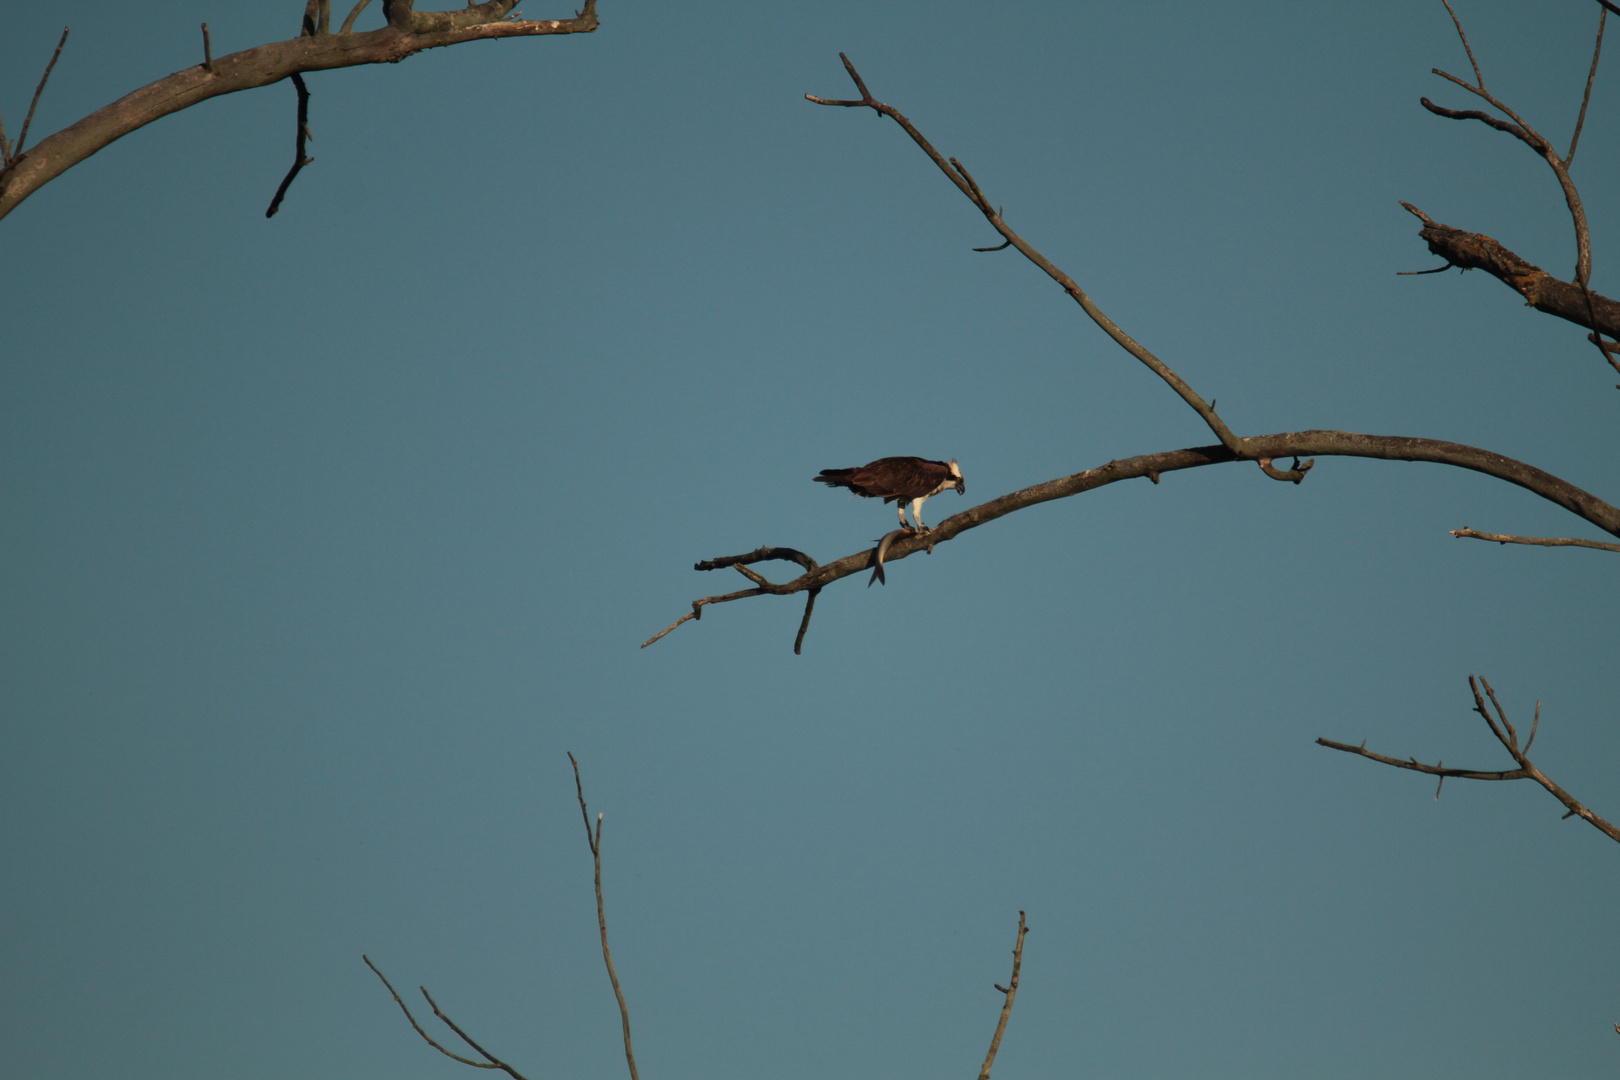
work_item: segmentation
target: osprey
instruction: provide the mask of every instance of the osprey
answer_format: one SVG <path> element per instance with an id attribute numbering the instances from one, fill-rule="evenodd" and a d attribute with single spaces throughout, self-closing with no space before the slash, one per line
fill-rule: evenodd
<path id="1" fill-rule="evenodd" d="M 885 503 L 896 502 L 901 528 L 911 529 L 905 518 L 906 504 L 910 504 L 917 531 L 929 531 L 920 518 L 921 505 L 930 497 L 953 487 L 960 495 L 965 493 L 964 477 L 955 460 L 945 462 L 914 457 L 886 457 L 857 468 L 824 470 L 812 480 L 834 487 L 844 487 L 864 497 L 881 497 Z"/>

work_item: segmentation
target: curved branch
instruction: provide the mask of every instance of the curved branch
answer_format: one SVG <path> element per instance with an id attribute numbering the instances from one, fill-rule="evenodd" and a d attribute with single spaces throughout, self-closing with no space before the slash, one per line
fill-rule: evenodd
<path id="1" fill-rule="evenodd" d="M 1556 504 L 1616 537 L 1620 537 L 1620 509 L 1560 478 L 1535 467 L 1480 448 L 1438 440 L 1326 430 L 1313 430 L 1240 439 L 1240 454 L 1219 445 L 1188 448 L 1112 461 L 1102 466 L 1028 487 L 952 515 L 930 531 L 906 533 L 891 543 L 884 557 L 888 566 L 919 551 L 931 552 L 935 546 L 998 518 L 1034 505 L 1072 496 L 1124 480 L 1146 477 L 1156 484 L 1162 473 L 1235 461 L 1297 457 L 1355 457 L 1435 463 L 1474 471 L 1514 484 Z M 820 565 L 781 585 L 760 579 L 756 588 L 694 600 L 693 610 L 641 645 L 647 647 L 699 615 L 703 606 L 761 595 L 789 595 L 808 590 L 819 590 L 840 579 L 872 568 L 876 550 L 865 548 L 832 562 Z M 795 550 L 765 547 L 745 555 L 724 557 L 695 564 L 695 570 L 712 570 L 784 555 L 772 553 Z"/>
<path id="2" fill-rule="evenodd" d="M 0 219 L 6 215 L 38 188 L 119 138 L 162 117 L 217 96 L 267 85 L 300 73 L 379 63 L 396 63 L 420 51 L 481 39 L 592 32 L 600 25 L 592 0 L 571 20 L 505 20 L 517 0 L 492 0 L 483 4 L 450 12 L 415 13 L 407 3 L 384 4 L 390 25 L 367 33 L 318 34 L 260 46 L 213 60 L 213 72 L 199 64 L 150 83 L 43 140 L 0 172 Z"/>

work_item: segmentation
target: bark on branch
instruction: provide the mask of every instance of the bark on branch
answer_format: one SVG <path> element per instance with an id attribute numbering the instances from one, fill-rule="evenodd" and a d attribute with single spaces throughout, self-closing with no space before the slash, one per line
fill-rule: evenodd
<path id="1" fill-rule="evenodd" d="M 1218 444 L 1132 457 L 1016 491 L 950 516 L 930 531 L 908 533 L 890 543 L 884 559 L 890 565 L 920 551 L 930 552 L 938 545 L 1003 516 L 1040 503 L 1069 497 L 1127 479 L 1146 478 L 1155 483 L 1163 473 L 1242 460 L 1267 460 L 1289 456 L 1354 457 L 1427 462 L 1476 471 L 1523 488 L 1558 505 L 1612 535 L 1620 538 L 1620 508 L 1534 466 L 1480 448 L 1437 440 L 1326 430 L 1315 430 L 1243 438 L 1238 453 Z M 811 592 L 794 650 L 799 652 L 816 593 L 836 580 L 873 568 L 877 550 L 867 548 L 824 565 L 819 563 L 792 548 L 763 547 L 745 555 L 723 557 L 695 564 L 700 571 L 733 567 L 756 584 L 754 588 L 695 600 L 691 611 L 642 644 L 645 649 L 685 622 L 700 618 L 704 606 L 760 595 L 786 595 Z M 791 560 L 807 567 L 805 574 L 778 584 L 747 568 L 747 564 L 772 559 Z"/>
<path id="2" fill-rule="evenodd" d="M 376 63 L 396 63 L 420 51 L 483 39 L 581 33 L 597 30 L 596 0 L 585 0 L 584 8 L 571 20 L 507 20 L 517 0 L 496 0 L 448 12 L 415 12 L 411 3 L 395 0 L 383 4 L 388 25 L 366 33 L 319 33 L 270 44 L 212 59 L 212 70 L 203 62 L 148 84 L 37 143 L 0 172 L 0 219 L 49 181 L 121 137 L 160 118 L 213 97 L 272 84 L 296 74 Z"/>
<path id="3" fill-rule="evenodd" d="M 1493 238 L 1436 222 L 1420 209 L 1403 201 L 1401 205 L 1425 223 L 1419 234 L 1431 252 L 1458 268 L 1483 270 L 1523 296 L 1528 306 L 1611 337 L 1620 337 L 1620 303 L 1595 292 L 1590 293 L 1590 308 L 1585 293 L 1578 284 L 1559 280 L 1541 268 L 1525 261 Z"/>

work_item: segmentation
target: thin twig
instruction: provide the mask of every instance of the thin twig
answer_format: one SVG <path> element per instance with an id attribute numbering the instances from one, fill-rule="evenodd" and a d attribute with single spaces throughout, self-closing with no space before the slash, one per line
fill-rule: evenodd
<path id="1" fill-rule="evenodd" d="M 805 609 L 798 632 L 795 639 L 794 648 L 795 655 L 800 655 L 802 651 L 802 646 L 813 612 L 816 599 L 820 591 L 820 586 L 808 590 Z"/>
<path id="2" fill-rule="evenodd" d="M 28 131 L 43 90 L 61 53 L 70 32 L 70 26 L 65 26 L 58 43 L 37 87 L 14 148 L 13 158 L 22 157 Z"/>
<path id="3" fill-rule="evenodd" d="M 1586 115 L 1593 83 L 1599 60 L 1608 11 L 1605 7 L 1600 13 L 1600 23 L 1598 28 L 1592 61 L 1585 87 L 1582 103 L 1571 141 L 1570 148 L 1564 159 L 1566 167 L 1571 167 Z"/>
<path id="4" fill-rule="evenodd" d="M 456 1054 L 434 1040 L 418 1023 L 400 996 L 380 970 L 363 954 L 363 961 L 383 983 L 406 1016 L 412 1027 L 430 1046 L 456 1061 L 473 1067 L 485 1069 L 502 1069 L 517 1080 L 526 1080 L 516 1070 L 488 1054 L 469 1039 L 441 1013 L 430 997 L 428 999 L 436 1014 L 459 1035 L 488 1059 L 488 1063 L 472 1060 Z M 420 989 L 427 996 L 425 988 Z"/>
<path id="5" fill-rule="evenodd" d="M 217 72 L 212 60 L 210 35 L 207 22 L 202 22 L 201 27 L 205 54 L 204 69 L 211 74 L 216 74 Z"/>
<path id="6" fill-rule="evenodd" d="M 468 1035 L 450 1018 L 443 1012 L 433 999 L 424 985 L 418 989 L 430 1005 L 436 1017 L 449 1027 L 466 1043 L 496 1066 L 511 1072 L 510 1068 L 483 1048 Z"/>
<path id="7" fill-rule="evenodd" d="M 598 813 L 594 837 L 592 831 L 577 761 L 570 752 L 568 756 L 572 765 L 576 782 L 576 790 L 589 844 L 593 855 L 595 890 L 600 933 L 605 964 L 621 1014 L 625 1052 L 631 1080 L 640 1080 L 633 1053 L 629 1012 L 616 973 L 609 946 L 601 879 L 601 838 L 603 815 Z"/>
<path id="8" fill-rule="evenodd" d="M 1496 542 L 1500 544 L 1518 544 L 1555 547 L 1568 546 L 1589 548 L 1615 552 L 1620 552 L 1620 544 L 1616 544 L 1575 538 L 1550 538 L 1528 537 L 1480 532 L 1466 527 L 1449 531 L 1456 538 L 1472 538 Z"/>
<path id="9" fill-rule="evenodd" d="M 1484 90 L 1484 79 L 1459 20 L 1448 0 L 1442 0 L 1452 19 L 1473 68 L 1479 88 Z"/>
<path id="10" fill-rule="evenodd" d="M 274 217 L 288 189 L 303 167 L 313 162 L 313 158 L 305 156 L 306 140 L 312 137 L 308 125 L 308 108 L 310 95 L 300 74 L 294 73 L 291 78 L 297 92 L 297 127 L 295 151 L 295 162 L 279 186 L 265 214 L 266 218 Z"/>
<path id="11" fill-rule="evenodd" d="M 1024 911 L 1020 911 L 1020 918 L 1013 956 L 1012 974 L 1008 985 L 1004 988 L 998 984 L 995 988 L 1004 993 L 1004 1002 L 996 1029 L 988 1052 L 980 1072 L 978 1080 L 989 1080 L 992 1066 L 1011 1013 L 1020 978 L 1021 954 L 1027 928 Z"/>
<path id="12" fill-rule="evenodd" d="M 1482 771 L 1444 768 L 1442 764 L 1426 765 L 1411 758 L 1401 760 L 1367 750 L 1364 744 L 1355 746 L 1321 738 L 1316 740 L 1319 745 L 1370 759 L 1390 766 L 1445 778 L 1450 777 L 1490 781 L 1532 779 L 1559 800 L 1568 809 L 1563 818 L 1578 816 L 1616 842 L 1620 842 L 1620 829 L 1594 813 L 1548 777 L 1527 758 L 1527 751 L 1539 727 L 1540 702 L 1538 700 L 1530 736 L 1523 748 L 1519 744 L 1516 730 L 1487 680 L 1470 675 L 1469 683 L 1474 702 L 1474 709 L 1486 722 L 1492 733 L 1520 767 L 1512 770 Z"/>
<path id="13" fill-rule="evenodd" d="M 1209 403 L 1205 401 L 1171 368 L 1112 321 L 1073 280 L 1009 227 L 1002 218 L 999 208 L 991 203 L 974 180 L 954 158 L 947 162 L 906 116 L 890 105 L 876 100 L 847 56 L 840 52 L 840 58 L 862 97 L 856 100 L 825 99 L 806 93 L 806 99 L 820 105 L 843 107 L 868 107 L 898 123 L 945 175 L 981 212 L 1002 237 L 1056 282 L 1108 336 L 1162 379 L 1203 419 L 1224 446 L 1242 458 L 1241 442 Z"/>

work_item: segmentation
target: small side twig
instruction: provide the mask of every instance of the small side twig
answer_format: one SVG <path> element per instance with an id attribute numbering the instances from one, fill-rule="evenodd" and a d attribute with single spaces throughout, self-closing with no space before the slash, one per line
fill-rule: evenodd
<path id="1" fill-rule="evenodd" d="M 1452 8 L 1448 0 L 1442 0 L 1453 21 L 1454 25 L 1472 65 L 1479 87 L 1484 89 L 1484 82 L 1483 77 L 1460 22 L 1455 12 Z"/>
<path id="2" fill-rule="evenodd" d="M 601 839 L 603 815 L 599 812 L 593 836 L 577 760 L 570 752 L 568 756 L 573 768 L 578 800 L 585 826 L 588 843 L 593 854 L 595 891 L 600 934 L 605 964 L 621 1015 L 625 1052 L 631 1080 L 640 1080 L 633 1053 L 630 1018 L 611 955 L 609 946 L 601 881 Z"/>
<path id="3" fill-rule="evenodd" d="M 978 1080 L 989 1080 L 991 1070 L 1011 1013 L 1020 978 L 1021 956 L 1022 949 L 1027 930 L 1024 911 L 1020 911 L 1019 925 L 1013 955 L 1012 975 L 1007 986 L 996 985 L 995 989 L 1002 992 L 1005 998 L 996 1029 L 988 1052 L 980 1072 Z"/>
<path id="4" fill-rule="evenodd" d="M 435 1015 L 475 1050 L 486 1058 L 486 1062 L 475 1061 L 449 1050 L 431 1037 L 416 1020 L 400 996 L 380 970 L 367 957 L 363 955 L 363 961 L 383 983 L 406 1016 L 414 1030 L 431 1046 L 443 1054 L 459 1062 L 476 1068 L 489 1069 L 501 1069 L 517 1080 L 527 1080 L 509 1065 L 491 1055 L 471 1039 L 440 1010 L 424 987 L 419 988 L 433 1009 Z"/>
<path id="5" fill-rule="evenodd" d="M 70 26 L 65 26 L 52 57 L 48 63 L 34 94 L 16 143 L 10 156 L 14 160 L 22 156 L 28 131 L 43 90 L 62 51 L 70 31 Z"/>
<path id="6" fill-rule="evenodd" d="M 357 18 L 368 5 L 371 0 L 358 0 L 340 27 L 339 34 L 345 34 L 350 33 Z"/>
<path id="7" fill-rule="evenodd" d="M 1461 529 L 1450 530 L 1450 534 L 1457 538 L 1472 538 L 1505 544 L 1509 543 L 1552 547 L 1573 546 L 1615 552 L 1620 552 L 1620 544 L 1608 543 L 1576 538 L 1551 538 L 1529 537 L 1481 532 L 1465 527 Z"/>
<path id="8" fill-rule="evenodd" d="M 212 58 L 210 34 L 207 22 L 202 22 L 201 27 L 205 56 L 203 68 L 211 74 L 217 74 Z"/>
<path id="9" fill-rule="evenodd" d="M 1314 465 L 1314 459 L 1302 461 L 1297 457 L 1294 458 L 1292 467 L 1287 470 L 1279 470 L 1272 465 L 1272 458 L 1262 456 L 1257 462 L 1262 471 L 1269 477 L 1275 480 L 1299 484 Z"/>
<path id="10" fill-rule="evenodd" d="M 1548 777 L 1528 759 L 1527 754 L 1539 727 L 1540 701 L 1536 706 L 1532 728 L 1525 744 L 1520 747 L 1516 729 L 1510 721 L 1488 681 L 1481 677 L 1469 676 L 1469 683 L 1474 701 L 1474 711 L 1484 719 L 1493 734 L 1514 760 L 1519 768 L 1509 770 L 1485 771 L 1445 768 L 1442 763 L 1426 765 L 1413 758 L 1399 759 L 1367 750 L 1364 743 L 1358 746 L 1317 738 L 1317 744 L 1394 767 L 1436 776 L 1442 780 L 1449 777 L 1491 781 L 1532 779 L 1560 801 L 1567 808 L 1563 818 L 1580 817 L 1611 839 L 1620 842 L 1620 828 L 1594 813 Z"/>
<path id="11" fill-rule="evenodd" d="M 1397 276 L 1418 276 L 1430 274 L 1441 273 L 1453 268 L 1454 264 L 1448 261 L 1446 264 L 1436 268 L 1420 271 L 1405 271 L 1397 272 Z"/>
<path id="12" fill-rule="evenodd" d="M 295 151 L 295 162 L 279 186 L 265 214 L 267 219 L 275 216 L 286 193 L 302 168 L 313 162 L 313 158 L 305 156 L 306 140 L 312 137 L 308 125 L 308 110 L 310 95 L 300 73 L 293 73 L 291 79 L 297 92 L 297 127 Z"/>
<path id="13" fill-rule="evenodd" d="M 804 612 L 794 645 L 794 653 L 799 656 L 802 652 L 802 646 L 813 612 L 817 596 L 821 590 L 819 586 L 808 590 L 806 604 Z"/>

